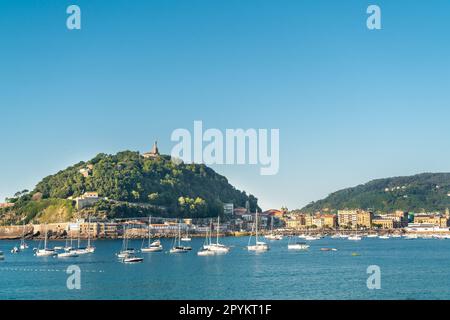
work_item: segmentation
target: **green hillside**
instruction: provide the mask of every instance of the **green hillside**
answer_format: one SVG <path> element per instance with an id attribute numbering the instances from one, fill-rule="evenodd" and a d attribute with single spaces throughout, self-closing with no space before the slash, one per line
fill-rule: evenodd
<path id="1" fill-rule="evenodd" d="M 233 203 L 237 206 L 244 206 L 248 200 L 253 211 L 257 208 L 257 199 L 253 196 L 238 190 L 228 183 L 227 179 L 205 165 L 189 164 L 175 164 L 168 156 L 146 159 L 137 152 L 125 151 L 114 155 L 100 154 L 88 162 L 81 162 L 55 174 L 44 178 L 31 192 L 26 192 L 9 200 L 16 203 L 15 207 L 0 210 L 0 218 L 8 217 L 8 223 L 15 216 L 19 219 L 52 221 L 52 215 L 58 214 L 63 218 L 71 217 L 74 211 L 73 204 L 68 198 L 74 198 L 88 191 L 98 192 L 99 196 L 107 199 L 99 202 L 90 210 L 94 212 L 106 212 L 108 217 L 131 217 L 155 214 L 171 217 L 205 217 L 216 216 L 223 213 L 223 203 Z M 89 174 L 83 175 L 79 170 L 87 170 Z"/>
<path id="2" fill-rule="evenodd" d="M 443 211 L 450 206 L 450 173 L 425 173 L 412 176 L 397 177 L 373 180 L 365 184 L 354 187 L 341 190 L 333 193 L 324 199 L 311 203 L 300 210 L 306 212 L 317 212 L 325 209 L 334 210 L 343 209 L 347 208 L 352 209 L 357 208 L 366 209 L 370 208 L 382 212 L 390 212 L 396 210 L 402 210 L 414 212 L 429 211 Z"/>

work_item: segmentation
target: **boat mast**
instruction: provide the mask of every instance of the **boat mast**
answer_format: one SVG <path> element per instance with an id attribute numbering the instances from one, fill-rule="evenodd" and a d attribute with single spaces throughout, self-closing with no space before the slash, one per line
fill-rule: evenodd
<path id="1" fill-rule="evenodd" d="M 90 215 L 88 218 L 88 246 L 86 247 L 90 248 Z"/>
<path id="2" fill-rule="evenodd" d="M 151 233 L 150 229 L 151 225 L 151 216 L 149 216 L 149 220 L 148 231 L 148 245 L 150 248 Z"/>
<path id="3" fill-rule="evenodd" d="M 256 230 L 255 235 L 256 245 L 258 242 L 258 212 L 256 208 L 256 215 L 255 228 Z"/>
<path id="4" fill-rule="evenodd" d="M 219 236 L 220 222 L 220 216 L 218 216 L 218 220 L 217 231 L 217 238 L 216 242 L 218 246 L 219 243 Z"/>
<path id="5" fill-rule="evenodd" d="M 48 227 L 46 223 L 45 235 L 44 242 L 44 250 L 47 250 L 47 239 Z"/>

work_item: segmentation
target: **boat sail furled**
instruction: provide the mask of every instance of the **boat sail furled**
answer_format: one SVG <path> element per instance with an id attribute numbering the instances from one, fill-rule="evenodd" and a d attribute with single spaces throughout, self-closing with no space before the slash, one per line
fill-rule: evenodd
<path id="1" fill-rule="evenodd" d="M 255 244 L 253 245 L 250 244 L 252 239 L 252 238 L 250 235 L 249 243 L 247 247 L 247 249 L 250 251 L 261 252 L 268 251 L 269 249 L 269 245 L 264 242 L 258 240 L 258 211 L 256 211 L 255 220 L 255 225 L 254 223 L 255 229 Z"/>

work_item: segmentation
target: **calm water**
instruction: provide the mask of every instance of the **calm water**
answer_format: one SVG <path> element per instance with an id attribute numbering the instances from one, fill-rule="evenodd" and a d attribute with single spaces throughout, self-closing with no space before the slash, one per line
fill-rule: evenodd
<path id="1" fill-rule="evenodd" d="M 0 299 L 7 299 L 450 299 L 450 240 L 364 239 L 358 242 L 328 238 L 312 242 L 308 252 L 293 252 L 287 250 L 288 239 L 271 243 L 271 251 L 260 254 L 250 253 L 243 249 L 247 244 L 248 238 L 223 238 L 222 243 L 233 246 L 230 254 L 222 256 L 198 257 L 196 251 L 203 244 L 203 239 L 193 239 L 191 244 L 195 251 L 185 254 L 173 255 L 165 253 L 144 254 L 145 260 L 142 264 L 126 265 L 118 262 L 114 255 L 121 248 L 121 241 L 95 241 L 97 253 L 64 260 L 55 258 L 34 258 L 31 248 L 37 246 L 39 242 L 29 242 L 30 249 L 16 256 L 9 253 L 12 246 L 17 245 L 16 241 L 0 241 L 0 250 L 5 253 L 6 259 L 0 262 Z M 64 270 L 74 263 L 82 269 L 81 290 L 68 290 L 66 285 L 67 275 Z M 381 290 L 368 290 L 366 285 L 367 275 L 366 270 L 369 265 L 378 265 L 381 269 Z M 320 247 L 335 247 L 339 252 L 321 252 Z M 170 248 L 172 240 L 162 240 L 165 250 Z M 141 240 L 131 242 L 131 246 L 141 248 Z M 64 245 L 64 242 L 53 241 L 50 246 Z M 361 256 L 351 256 L 355 251 Z"/>

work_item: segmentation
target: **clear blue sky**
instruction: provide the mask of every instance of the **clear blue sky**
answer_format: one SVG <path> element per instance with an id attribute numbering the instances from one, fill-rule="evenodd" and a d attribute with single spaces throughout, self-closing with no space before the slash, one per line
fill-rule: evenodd
<path id="1" fill-rule="evenodd" d="M 218 172 L 227 176 L 232 184 L 258 196 L 263 208 L 286 206 L 292 209 L 321 198 L 338 189 L 363 183 L 374 178 L 430 172 L 450 172 L 450 18 L 450 3 L 446 1 L 372 1 L 228 0 L 56 1 L 33 0 L 10 1 L 0 0 L 0 7 L 0 200 L 24 188 L 32 189 L 41 178 L 81 160 L 88 160 L 100 152 L 113 153 L 124 150 L 148 151 L 157 138 L 162 152 L 169 153 L 173 145 L 169 136 L 175 128 L 192 128 L 194 120 L 202 120 L 207 128 L 280 128 L 281 144 L 280 173 L 274 177 L 260 176 L 257 166 L 215 166 Z M 378 4 L 382 11 L 382 31 L 369 31 L 366 27 L 366 9 L 369 4 Z M 78 4 L 82 11 L 82 31 L 66 30 L 66 6 Z"/>

